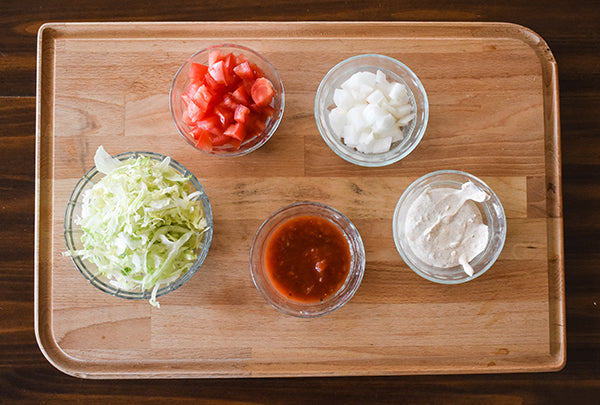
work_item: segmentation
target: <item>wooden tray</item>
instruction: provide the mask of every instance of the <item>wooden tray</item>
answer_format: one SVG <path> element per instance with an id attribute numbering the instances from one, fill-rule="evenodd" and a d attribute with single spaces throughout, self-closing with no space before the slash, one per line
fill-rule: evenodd
<path id="1" fill-rule="evenodd" d="M 46 24 L 39 31 L 38 71 L 35 274 L 36 333 L 41 350 L 58 369 L 79 377 L 103 378 L 386 375 L 395 374 L 518 372 L 559 370 L 565 364 L 565 324 L 557 66 L 545 42 L 532 31 L 517 25 L 497 23 L 371 23 L 285 22 L 199 23 L 114 23 Z M 109 296 L 92 287 L 60 252 L 64 252 L 63 219 L 66 201 L 78 178 L 93 165 L 93 154 L 100 144 L 113 154 L 135 150 L 149 150 L 172 156 L 191 170 L 205 186 L 214 210 L 214 240 L 204 266 L 185 286 L 160 299 L 161 309 L 152 308 L 146 301 L 130 301 Z M 367 255 L 366 275 L 355 297 L 339 311 L 317 319 L 299 319 L 283 315 L 265 303 L 252 283 L 248 263 L 251 240 L 262 221 L 278 208 L 305 199 L 329 204 L 346 214 L 362 233 Z M 168 92 L 174 73 L 187 56 L 209 45 L 228 42 L 246 45 L 263 54 L 278 69 L 286 89 L 285 116 L 276 134 L 263 148 L 245 157 L 224 160 L 199 153 L 177 135 L 168 110 Z M 461 169 L 482 178 L 499 194 L 508 218 L 508 238 L 499 260 L 484 276 L 463 285 L 437 285 L 414 274 L 401 260 L 392 239 L 392 215 L 400 194 L 414 179 L 437 169 Z M 425 137 L 415 151 L 401 162 L 384 168 L 362 168 L 341 160 L 322 142 L 313 117 L 313 100 L 320 80 L 334 64 L 352 55 L 374 52 L 389 55 L 407 64 L 421 79 L 430 99 L 430 121 Z"/>

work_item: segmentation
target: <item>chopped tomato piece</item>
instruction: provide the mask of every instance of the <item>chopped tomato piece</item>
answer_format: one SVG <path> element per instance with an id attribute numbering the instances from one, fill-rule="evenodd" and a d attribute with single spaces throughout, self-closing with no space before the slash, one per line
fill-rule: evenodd
<path id="1" fill-rule="evenodd" d="M 267 118 L 273 116 L 275 112 L 275 108 L 270 105 L 260 106 L 259 106 L 255 104 L 250 104 L 250 109 L 257 114 L 257 116 L 263 117 Z"/>
<path id="2" fill-rule="evenodd" d="M 200 83 L 196 82 L 192 82 L 185 91 L 181 97 L 186 96 L 190 99 L 192 98 L 200 86 Z"/>
<path id="3" fill-rule="evenodd" d="M 222 57 L 221 53 L 217 50 L 213 49 L 214 50 L 209 51 L 208 58 L 209 62 L 209 66 L 213 64 L 222 59 Z"/>
<path id="4" fill-rule="evenodd" d="M 223 134 L 223 135 L 213 137 L 212 139 L 212 143 L 213 147 L 218 146 L 231 145 L 234 149 L 238 149 L 241 143 L 241 141 L 239 140 Z"/>
<path id="5" fill-rule="evenodd" d="M 226 94 L 223 96 L 223 100 L 221 104 L 227 108 L 233 111 L 235 110 L 238 104 L 235 100 L 233 100 L 232 96 L 228 94 Z"/>
<path id="6" fill-rule="evenodd" d="M 197 91 L 191 99 L 194 102 L 190 104 L 196 104 L 202 115 L 200 119 L 207 113 L 211 106 L 214 102 L 214 95 L 206 85 L 201 85 Z"/>
<path id="7" fill-rule="evenodd" d="M 215 146 L 222 146 L 228 143 L 229 143 L 232 138 L 229 136 L 222 134 L 223 135 L 219 135 L 212 137 L 212 145 Z"/>
<path id="8" fill-rule="evenodd" d="M 214 115 L 202 119 L 195 122 L 196 127 L 205 130 L 211 134 L 216 136 L 221 134 L 222 130 L 220 127 L 220 121 L 218 117 Z"/>
<path id="9" fill-rule="evenodd" d="M 255 64 L 251 64 L 251 66 L 255 74 L 256 79 L 257 78 L 264 77 L 266 76 L 262 70 Z"/>
<path id="10" fill-rule="evenodd" d="M 243 125 L 239 123 L 235 123 L 231 125 L 225 130 L 224 135 L 226 135 L 232 137 L 241 141 L 243 141 L 245 137 L 245 129 Z"/>
<path id="11" fill-rule="evenodd" d="M 237 78 L 235 75 L 233 70 L 236 65 L 235 64 L 235 57 L 231 53 L 226 56 L 225 56 L 223 60 L 224 64 L 224 70 L 228 85 L 233 85 L 233 82 L 237 80 Z"/>
<path id="12" fill-rule="evenodd" d="M 265 106 L 270 104 L 275 95 L 275 91 L 270 81 L 267 78 L 261 77 L 256 80 L 252 86 L 251 93 L 252 100 L 259 106 Z"/>
<path id="13" fill-rule="evenodd" d="M 255 81 L 255 79 L 251 79 L 253 80 L 244 80 L 242 81 L 242 85 L 244 88 L 247 94 L 251 95 L 251 90 L 253 85 Z M 251 102 L 251 99 L 250 101 L 248 104 L 252 103 Z"/>
<path id="14" fill-rule="evenodd" d="M 251 112 L 251 110 L 247 107 L 241 104 L 238 104 L 235 110 L 234 116 L 234 120 L 239 123 L 246 123 Z"/>
<path id="15" fill-rule="evenodd" d="M 186 106 L 186 108 L 191 101 L 192 103 L 190 96 L 184 93 L 181 97 L 183 101 Z"/>
<path id="16" fill-rule="evenodd" d="M 218 117 L 221 125 L 221 128 L 226 128 L 234 122 L 234 112 L 227 108 L 222 106 L 217 106 L 214 110 L 215 115 Z"/>
<path id="17" fill-rule="evenodd" d="M 202 64 L 196 63 L 192 63 L 189 70 L 188 75 L 188 76 L 193 82 L 197 82 L 201 83 L 203 81 L 206 74 L 208 70 L 208 66 Z"/>
<path id="18" fill-rule="evenodd" d="M 191 122 L 195 123 L 197 121 L 203 118 L 205 111 L 201 110 L 195 102 L 188 103 L 187 114 Z"/>
<path id="19" fill-rule="evenodd" d="M 185 124 L 191 127 L 195 126 L 195 122 L 191 120 L 189 114 L 188 109 L 185 109 L 182 114 L 182 119 Z"/>
<path id="20" fill-rule="evenodd" d="M 196 127 L 190 131 L 194 137 L 197 141 L 196 146 L 201 149 L 210 152 L 214 146 L 211 140 L 211 134 L 207 131 L 201 128 Z"/>
<path id="21" fill-rule="evenodd" d="M 240 54 L 235 57 L 236 65 L 238 65 L 244 62 L 246 62 L 248 61 L 247 57 L 243 54 Z"/>
<path id="22" fill-rule="evenodd" d="M 246 61 L 240 64 L 239 64 L 233 68 L 234 73 L 240 78 L 244 80 L 251 80 L 255 79 L 255 75 L 253 70 L 250 65 L 249 62 Z"/>
<path id="23" fill-rule="evenodd" d="M 222 60 L 224 63 L 226 70 L 232 70 L 235 65 L 236 65 L 236 61 L 235 56 L 231 53 L 229 53 L 222 58 Z"/>
<path id="24" fill-rule="evenodd" d="M 227 143 L 230 144 L 234 149 L 238 150 L 240 146 L 242 142 L 243 141 L 234 138 L 230 138 L 229 142 Z"/>
<path id="25" fill-rule="evenodd" d="M 248 128 L 248 130 L 257 134 L 259 134 L 263 132 L 266 126 L 266 120 L 259 117 L 254 116 L 253 118 L 249 120 L 246 124 Z"/>
<path id="26" fill-rule="evenodd" d="M 243 85 L 241 85 L 231 94 L 232 98 L 237 102 L 241 104 L 247 105 L 250 104 L 250 97 L 247 92 Z"/>
<path id="27" fill-rule="evenodd" d="M 226 87 L 223 83 L 219 83 L 209 74 L 207 74 L 204 79 L 204 82 L 206 85 L 208 87 L 216 93 L 221 93 Z"/>
<path id="28" fill-rule="evenodd" d="M 218 84 L 227 85 L 227 81 L 226 76 L 224 60 L 220 60 L 215 63 L 210 65 L 208 69 L 209 74 L 214 80 Z"/>

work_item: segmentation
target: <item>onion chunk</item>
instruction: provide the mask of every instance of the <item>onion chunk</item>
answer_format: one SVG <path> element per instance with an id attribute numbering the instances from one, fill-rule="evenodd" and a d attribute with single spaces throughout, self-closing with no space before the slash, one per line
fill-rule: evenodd
<path id="1" fill-rule="evenodd" d="M 393 143 L 401 141 L 404 137 L 403 130 L 415 117 L 414 108 L 410 101 L 408 88 L 405 84 L 393 81 L 388 81 L 385 73 L 378 69 L 376 73 L 365 71 L 355 73 L 338 87 L 334 92 L 333 100 L 335 107 L 330 110 L 328 118 L 334 134 L 348 146 L 366 154 L 381 153 L 389 151 Z"/>

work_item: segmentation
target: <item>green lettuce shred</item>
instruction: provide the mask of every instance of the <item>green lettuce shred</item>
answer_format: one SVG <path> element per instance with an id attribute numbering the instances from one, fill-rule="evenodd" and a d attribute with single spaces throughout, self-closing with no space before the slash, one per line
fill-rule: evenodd
<path id="1" fill-rule="evenodd" d="M 98 267 L 98 272 L 106 277 L 111 285 L 126 291 L 138 292 L 152 290 L 150 302 L 153 306 L 161 307 L 156 298 L 158 289 L 175 281 L 190 269 L 197 258 L 196 249 L 202 243 L 207 224 L 202 203 L 198 198 L 200 191 L 190 192 L 191 186 L 189 179 L 170 167 L 170 157 L 158 162 L 144 155 L 122 162 L 112 157 L 100 146 L 95 157 L 96 168 L 107 175 L 84 193 L 81 217 L 74 220 L 81 226 L 83 249 L 68 253 L 93 263 Z"/>

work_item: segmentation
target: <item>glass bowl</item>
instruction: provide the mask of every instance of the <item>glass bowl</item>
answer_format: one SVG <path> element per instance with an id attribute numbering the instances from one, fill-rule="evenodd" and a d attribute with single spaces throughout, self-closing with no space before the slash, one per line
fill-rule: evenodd
<path id="1" fill-rule="evenodd" d="M 399 61 L 387 56 L 376 54 L 364 54 L 351 57 L 339 63 L 330 70 L 321 81 L 317 91 L 314 106 L 314 115 L 320 134 L 327 145 L 339 156 L 347 161 L 361 166 L 372 167 L 389 165 L 402 159 L 414 150 L 421 140 L 426 130 L 429 114 L 429 106 L 426 92 L 418 77 L 405 65 Z M 392 144 L 389 151 L 381 153 L 363 153 L 345 144 L 334 132 L 329 117 L 329 111 L 335 107 L 334 98 L 334 92 L 348 79 L 357 72 L 366 71 L 376 73 L 379 69 L 386 75 L 388 83 L 393 81 L 407 85 L 409 101 L 416 115 L 407 126 L 403 127 L 403 139 Z"/>
<path id="2" fill-rule="evenodd" d="M 196 248 L 197 258 L 191 267 L 177 279 L 166 285 L 160 287 L 157 291 L 156 297 L 164 295 L 182 286 L 195 274 L 204 262 L 211 244 L 213 232 L 213 220 L 210 202 L 202 186 L 194 175 L 182 165 L 170 158 L 170 167 L 179 173 L 189 178 L 190 182 L 190 191 L 200 191 L 197 199 L 201 200 L 207 224 L 207 228 L 203 235 L 202 244 Z M 105 176 L 94 166 L 77 182 L 68 200 L 64 218 L 64 235 L 68 252 L 83 249 L 81 238 L 83 232 L 80 226 L 75 223 L 76 219 L 81 215 L 84 193 L 91 188 Z M 147 290 L 131 291 L 121 289 L 113 285 L 107 277 L 99 273 L 96 265 L 77 256 L 71 256 L 73 262 L 82 275 L 94 286 L 104 292 L 117 297 L 129 299 L 150 299 L 152 295 L 152 289 Z M 124 152 L 113 157 L 121 161 L 144 156 L 158 162 L 162 162 L 166 156 L 150 152 Z"/>
<path id="3" fill-rule="evenodd" d="M 449 170 L 443 170 L 430 173 L 414 181 L 404 192 L 397 203 L 393 218 L 393 235 L 396 247 L 405 263 L 417 274 L 433 282 L 444 284 L 454 284 L 463 283 L 474 279 L 485 273 L 494 263 L 502 251 L 506 237 L 506 218 L 501 202 L 491 188 L 478 178 L 465 172 Z M 461 265 L 446 268 L 433 266 L 420 259 L 411 248 L 406 235 L 407 213 L 413 202 L 428 189 L 441 188 L 447 188 L 460 189 L 462 185 L 468 181 L 472 182 L 476 188 L 485 192 L 490 197 L 482 202 L 474 202 L 481 214 L 483 222 L 488 228 L 488 237 L 487 244 L 483 251 L 469 262 L 474 274 L 470 277 L 463 269 Z"/>
<path id="4" fill-rule="evenodd" d="M 264 221 L 258 230 L 253 241 L 250 254 L 250 264 L 252 279 L 257 289 L 268 303 L 285 314 L 306 318 L 319 316 L 330 313 L 338 309 L 351 299 L 361 283 L 365 268 L 365 253 L 363 243 L 358 231 L 348 218 L 336 210 L 326 205 L 313 202 L 300 202 L 285 207 L 277 211 Z M 267 272 L 266 259 L 266 249 L 270 239 L 280 226 L 290 220 L 304 216 L 313 216 L 325 219 L 332 223 L 341 231 L 350 251 L 350 270 L 343 284 L 337 291 L 321 301 L 311 302 L 303 302 L 291 299 L 276 288 L 271 281 Z"/>
<path id="5" fill-rule="evenodd" d="M 211 46 L 199 51 L 188 58 L 178 70 L 171 85 L 169 97 L 169 106 L 172 118 L 176 128 L 180 135 L 191 145 L 205 153 L 225 157 L 232 157 L 246 155 L 264 145 L 273 135 L 278 127 L 283 115 L 285 103 L 285 94 L 283 84 L 276 70 L 265 58 L 253 50 L 240 45 L 229 44 Z M 272 84 L 276 93 L 271 103 L 275 111 L 273 115 L 266 121 L 264 130 L 253 138 L 245 141 L 236 149 L 230 145 L 216 146 L 209 153 L 195 146 L 197 142 L 190 132 L 192 128 L 183 121 L 183 112 L 186 107 L 181 97 L 190 83 L 188 73 L 192 63 L 197 63 L 208 65 L 209 55 L 211 51 L 218 51 L 222 54 L 232 53 L 236 56 L 242 54 L 247 58 L 249 62 L 255 64 L 261 69 Z"/>

